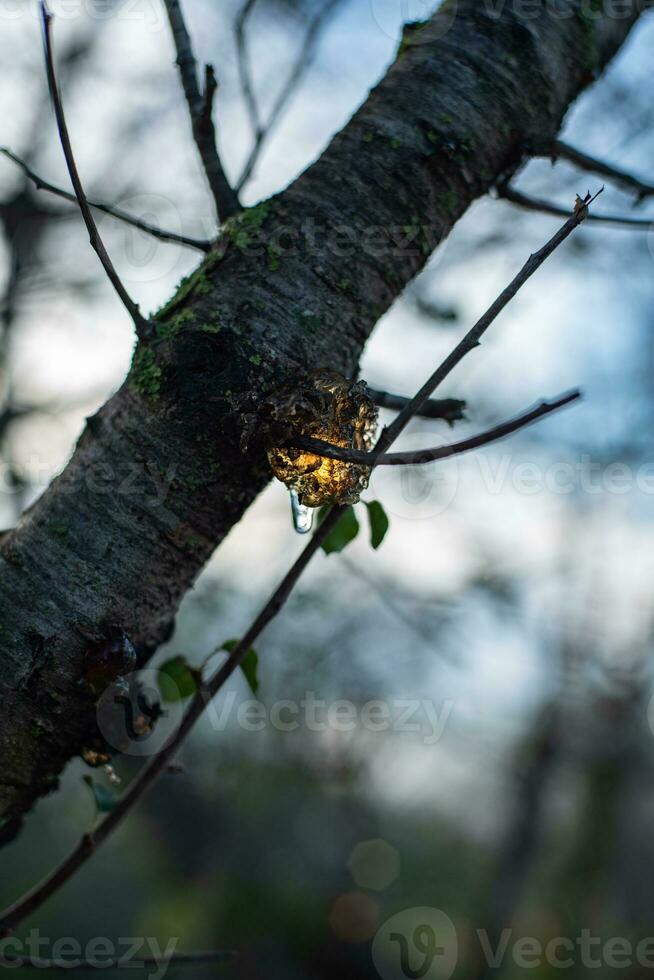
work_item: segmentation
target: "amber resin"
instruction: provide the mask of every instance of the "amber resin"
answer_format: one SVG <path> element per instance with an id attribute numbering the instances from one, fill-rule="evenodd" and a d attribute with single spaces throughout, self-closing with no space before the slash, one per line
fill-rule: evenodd
<path id="1" fill-rule="evenodd" d="M 301 386 L 279 392 L 276 401 L 277 415 L 289 424 L 291 432 L 326 441 L 334 445 L 366 451 L 371 450 L 377 423 L 377 410 L 369 395 L 365 383 L 346 379 L 333 371 L 314 372 Z M 268 456 L 274 475 L 297 493 L 300 503 L 310 507 L 318 507 L 325 504 L 355 504 L 368 484 L 370 468 L 327 458 L 291 448 L 273 448 L 268 450 Z"/>

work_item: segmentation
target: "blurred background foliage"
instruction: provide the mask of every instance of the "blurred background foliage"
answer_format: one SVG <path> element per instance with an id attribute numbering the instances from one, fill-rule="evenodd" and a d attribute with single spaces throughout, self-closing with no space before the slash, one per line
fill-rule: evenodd
<path id="1" fill-rule="evenodd" d="M 182 754 L 183 772 L 167 776 L 110 844 L 29 925 L 52 937 L 179 936 L 179 949 L 230 947 L 243 952 L 234 966 L 192 967 L 193 976 L 376 978 L 369 941 L 390 914 L 423 905 L 443 909 L 457 924 L 461 977 L 485 977 L 474 930 L 549 938 L 590 929 L 605 938 L 650 936 L 654 894 L 652 680 L 653 592 L 652 446 L 654 321 L 654 233 L 585 225 L 527 287 L 442 392 L 469 402 L 461 436 L 575 384 L 584 387 L 584 404 L 477 455 L 409 472 L 378 472 L 369 496 L 383 501 L 392 527 L 378 554 L 361 535 L 343 555 L 319 556 L 284 611 L 262 637 L 259 697 L 268 708 L 281 699 L 369 700 L 426 699 L 447 716 L 441 738 L 429 745 L 424 731 L 243 730 L 233 710 L 225 727 L 203 723 Z M 96 264 L 76 209 L 34 190 L 9 161 L 0 158 L 1 286 L 0 390 L 1 512 L 7 528 L 65 464 L 86 417 L 120 385 L 132 355 L 133 331 Z M 70 125 L 87 193 L 191 235 L 207 237 L 214 229 L 210 202 L 190 135 L 163 7 L 157 0 L 61 3 L 55 28 Z M 505 284 L 526 255 L 549 238 L 558 221 L 489 198 L 477 203 L 378 327 L 363 357 L 362 376 L 376 387 L 409 395 Z M 244 195 L 248 205 L 282 188 L 321 152 L 393 59 L 403 20 L 426 15 L 430 4 L 395 0 L 341 0 L 323 26 L 313 58 L 269 140 Z M 183 604 L 174 636 L 159 659 L 183 652 L 194 663 L 245 626 L 299 549 L 284 487 L 270 486 L 224 544 Z M 603 80 L 587 91 L 565 121 L 565 138 L 586 151 L 654 180 L 653 17 L 647 15 Z M 41 175 L 68 186 L 46 93 L 35 4 L 0 6 L 2 143 L 24 156 Z M 39 805 L 19 839 L 3 851 L 0 898 L 6 904 L 39 878 L 96 818 L 81 761 L 70 764 L 58 793 Z M 216 114 L 222 154 L 232 178 L 243 168 L 252 141 L 239 83 L 234 32 L 238 3 L 185 0 L 199 60 L 213 62 L 221 83 Z M 259 0 L 248 25 L 253 72 L 265 114 L 283 85 L 319 5 L 303 0 Z M 147 311 L 161 304 L 198 257 L 102 217 L 101 230 L 127 287 Z M 600 182 L 565 163 L 530 162 L 518 181 L 523 190 L 567 205 Z M 415 421 L 404 442 L 410 448 L 451 437 L 442 423 Z M 633 199 L 609 186 L 595 210 L 631 214 Z M 239 676 L 217 705 L 252 697 Z M 136 762 L 125 758 L 116 769 L 127 780 Z M 508 959 L 497 977 L 523 975 Z M 528 972 L 541 979 L 557 972 L 544 965 Z"/>

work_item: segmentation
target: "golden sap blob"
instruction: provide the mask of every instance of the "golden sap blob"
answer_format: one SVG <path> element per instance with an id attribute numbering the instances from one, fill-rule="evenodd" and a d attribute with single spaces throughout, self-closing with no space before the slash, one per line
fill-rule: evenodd
<path id="1" fill-rule="evenodd" d="M 280 393 L 284 416 L 292 432 L 305 436 L 326 441 L 340 447 L 368 451 L 372 448 L 377 422 L 377 411 L 364 382 L 349 380 L 334 372 L 320 371 L 311 374 L 306 381 L 292 390 L 288 389 Z M 312 508 L 328 504 L 352 504 L 358 501 L 361 493 L 367 488 L 370 472 L 368 467 L 322 457 L 297 449 L 283 447 L 268 449 L 268 458 L 274 475 L 297 493 L 300 503 Z"/>

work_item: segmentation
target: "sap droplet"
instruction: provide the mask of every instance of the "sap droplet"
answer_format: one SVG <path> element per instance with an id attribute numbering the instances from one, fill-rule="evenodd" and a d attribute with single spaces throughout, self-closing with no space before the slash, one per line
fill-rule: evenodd
<path id="1" fill-rule="evenodd" d="M 297 533 L 302 534 L 308 533 L 312 530 L 315 508 L 311 508 L 301 503 L 297 493 L 294 489 L 290 489 L 290 495 L 292 512 L 294 528 Z"/>

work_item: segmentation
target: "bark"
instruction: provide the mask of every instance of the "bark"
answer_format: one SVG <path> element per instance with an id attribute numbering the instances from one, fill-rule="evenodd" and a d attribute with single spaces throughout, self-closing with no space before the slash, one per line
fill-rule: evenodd
<path id="1" fill-rule="evenodd" d="M 63 765 L 94 738 L 94 700 L 84 682 L 90 647 L 115 626 L 132 637 L 143 662 L 170 632 L 177 606 L 209 557 L 269 479 L 257 415 L 264 393 L 317 367 L 355 374 L 363 345 L 377 322 L 471 203 L 520 160 L 529 146 L 555 137 L 568 106 L 621 46 L 643 5 L 616 19 L 579 0 L 550 1 L 533 16 L 533 4 L 508 4 L 497 18 L 498 4 L 451 0 L 426 24 L 407 32 L 396 63 L 320 159 L 283 193 L 229 221 L 218 247 L 157 317 L 158 339 L 138 347 L 125 385 L 86 426 L 69 465 L 0 547 L 0 815 L 6 835 L 39 796 L 54 788 Z M 243 449 L 243 429 L 256 433 Z"/>

